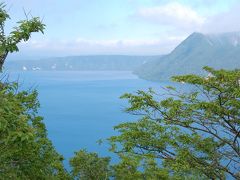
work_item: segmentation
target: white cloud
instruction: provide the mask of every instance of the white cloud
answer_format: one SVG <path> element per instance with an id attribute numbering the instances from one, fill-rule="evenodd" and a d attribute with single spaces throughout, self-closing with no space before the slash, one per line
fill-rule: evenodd
<path id="1" fill-rule="evenodd" d="M 147 1 L 133 0 L 127 0 L 128 6 L 126 9 L 121 7 L 122 10 L 118 18 L 118 11 L 112 13 L 112 17 L 105 17 L 99 21 L 95 18 L 91 18 L 95 12 L 86 10 L 83 14 L 79 13 L 79 0 L 68 6 L 56 0 L 51 1 L 47 0 L 39 1 L 34 2 L 30 0 L 24 0 L 15 4 L 15 0 L 8 0 L 14 4 L 12 11 L 15 17 L 17 21 L 20 15 L 24 15 L 21 9 L 23 4 L 27 11 L 31 9 L 34 15 L 42 15 L 46 14 L 45 19 L 47 23 L 46 35 L 39 37 L 39 40 L 32 40 L 25 44 L 21 44 L 19 54 L 26 54 L 33 53 L 37 55 L 48 55 L 59 56 L 85 54 L 148 54 L 152 55 L 157 54 L 164 54 L 169 52 L 179 44 L 182 40 L 195 31 L 209 33 L 236 31 L 240 31 L 240 2 L 237 0 L 233 3 L 234 0 L 229 1 L 223 0 L 151 0 Z M 107 40 L 92 40 L 83 38 L 73 39 L 74 36 L 88 37 L 93 39 L 100 37 Z M 52 13 L 51 7 L 56 7 L 56 12 Z M 70 13 L 64 14 L 68 9 L 71 9 Z M 156 5 L 152 7 L 146 5 L 148 4 Z M 64 21 L 65 17 L 71 21 Z M 100 8 L 101 12 L 107 10 Z M 95 2 L 90 3 L 95 7 Z M 38 37 L 34 35 L 32 38 L 34 39 Z M 46 6 L 46 3 L 48 8 L 41 8 Z M 62 19 L 60 24 L 58 19 Z M 60 40 L 64 38 L 68 40 Z M 17 10 L 20 8 L 20 12 Z M 16 21 L 13 19 L 13 23 Z"/>
<path id="2" fill-rule="evenodd" d="M 174 2 L 175 3 L 170 3 L 165 5 L 154 7 L 143 8 L 138 10 L 135 14 L 135 16 L 146 21 L 161 25 L 165 25 L 173 27 L 177 29 L 185 29 L 183 30 L 190 29 L 198 29 L 204 24 L 205 20 L 205 18 L 201 16 L 195 11 L 191 8 L 182 4 Z"/>
<path id="3" fill-rule="evenodd" d="M 240 31 L 240 23 L 236 23 L 240 21 L 240 4 L 239 2 L 235 4 L 227 10 L 216 13 L 203 16 L 198 13 L 192 8 L 188 6 L 175 2 L 173 3 L 169 3 L 164 5 L 152 7 L 146 7 L 138 10 L 134 15 L 136 17 L 143 22 L 143 21 L 159 26 L 158 28 L 162 28 L 163 32 L 168 36 L 187 36 L 194 32 L 211 33 L 222 33 L 227 32 Z M 216 4 L 216 1 L 213 2 L 204 3 L 204 5 L 209 4 L 209 6 L 213 6 L 213 4 Z M 196 3 L 197 4 L 201 3 L 200 2 Z"/>
<path id="4" fill-rule="evenodd" d="M 230 9 L 229 11 L 212 16 L 208 18 L 207 19 L 203 27 L 202 28 L 202 32 L 209 33 L 220 33 L 227 32 L 240 31 L 240 22 L 239 24 L 240 18 L 240 4 L 238 4 Z"/>

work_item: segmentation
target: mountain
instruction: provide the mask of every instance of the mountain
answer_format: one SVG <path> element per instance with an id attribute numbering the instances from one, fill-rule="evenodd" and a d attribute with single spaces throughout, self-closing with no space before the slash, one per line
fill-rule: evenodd
<path id="1" fill-rule="evenodd" d="M 240 68 L 240 32 L 232 32 L 234 33 L 215 34 L 211 34 L 193 33 L 181 43 L 169 54 L 159 58 L 153 61 L 145 63 L 133 72 L 141 78 L 154 81 L 166 80 L 174 75 L 191 74 L 189 73 L 199 74 L 203 74 L 202 67 L 207 66 L 213 67 L 219 69 L 221 68 L 230 69 Z"/>
<path id="2" fill-rule="evenodd" d="M 143 64 L 160 58 L 162 56 L 135 56 L 115 55 L 94 55 L 90 56 L 77 56 L 61 57 L 57 57 L 38 60 L 24 60 L 6 61 L 5 70 L 24 70 L 33 71 L 31 70 L 56 71 L 132 71 Z"/>

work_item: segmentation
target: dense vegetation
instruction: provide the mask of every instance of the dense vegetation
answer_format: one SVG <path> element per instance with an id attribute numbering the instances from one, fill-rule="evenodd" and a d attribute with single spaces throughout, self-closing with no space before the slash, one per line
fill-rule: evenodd
<path id="1" fill-rule="evenodd" d="M 43 118 L 37 115 L 37 108 L 39 107 L 39 103 L 37 99 L 37 91 L 19 91 L 17 83 L 1 82 L 0 87 L 0 179 L 50 179 L 54 178 L 67 177 L 67 176 L 62 163 L 63 157 L 56 152 L 52 144 L 48 138 L 44 123 L 42 122 Z"/>
<path id="2" fill-rule="evenodd" d="M 125 110 L 129 113 L 139 116 L 139 120 L 134 122 L 126 122 L 115 127 L 119 134 L 108 139 L 110 145 L 110 151 L 116 153 L 119 158 L 119 162 L 115 164 L 110 164 L 110 157 L 99 157 L 97 153 L 90 153 L 84 150 L 76 152 L 74 157 L 70 159 L 71 173 L 65 170 L 62 163 L 63 157 L 57 153 L 47 135 L 42 116 L 38 116 L 37 110 L 39 106 L 36 91 L 19 91 L 18 84 L 5 81 L 3 77 L 0 83 L 0 179 L 94 179 L 98 180 L 111 179 L 163 179 L 225 179 L 229 177 L 240 180 L 240 70 L 215 70 L 205 66 L 204 70 L 211 75 L 204 77 L 196 75 L 173 76 L 174 81 L 190 84 L 190 91 L 182 93 L 173 87 L 167 87 L 164 96 L 158 94 L 151 89 L 147 91 L 139 91 L 134 94 L 126 94 L 121 97 L 127 99 L 130 106 Z M 27 40 L 32 32 L 43 30 L 44 26 L 37 17 L 32 19 L 20 22 L 20 26 L 7 38 L 2 30 L 1 39 L 1 61 L 3 66 L 8 53 L 17 50 L 17 44 L 22 40 Z M 2 4 L 0 10 L 0 23 L 3 30 L 5 21 L 9 17 Z M 8 43 L 9 37 L 14 38 Z"/>

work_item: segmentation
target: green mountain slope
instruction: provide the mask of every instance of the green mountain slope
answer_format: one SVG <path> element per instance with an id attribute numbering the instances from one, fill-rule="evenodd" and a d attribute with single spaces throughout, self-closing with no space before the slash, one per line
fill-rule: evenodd
<path id="1" fill-rule="evenodd" d="M 199 74 L 203 73 L 201 69 L 204 66 L 210 66 L 216 68 L 224 68 L 229 69 L 240 68 L 240 32 L 236 32 L 234 33 L 227 33 L 215 35 L 206 35 L 199 33 L 193 33 L 186 39 L 181 43 L 169 54 L 151 62 L 147 62 L 135 70 L 135 74 L 142 78 L 155 81 L 166 80 L 170 78 L 171 76 L 176 75 L 186 74 L 193 73 Z"/>

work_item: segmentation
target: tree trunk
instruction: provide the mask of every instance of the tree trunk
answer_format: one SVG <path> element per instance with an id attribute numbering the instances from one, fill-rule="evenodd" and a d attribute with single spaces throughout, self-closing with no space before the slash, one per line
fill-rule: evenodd
<path id="1" fill-rule="evenodd" d="M 0 71 L 1 73 L 3 69 L 3 65 L 8 54 L 8 52 L 5 52 L 1 54 L 0 57 Z"/>

